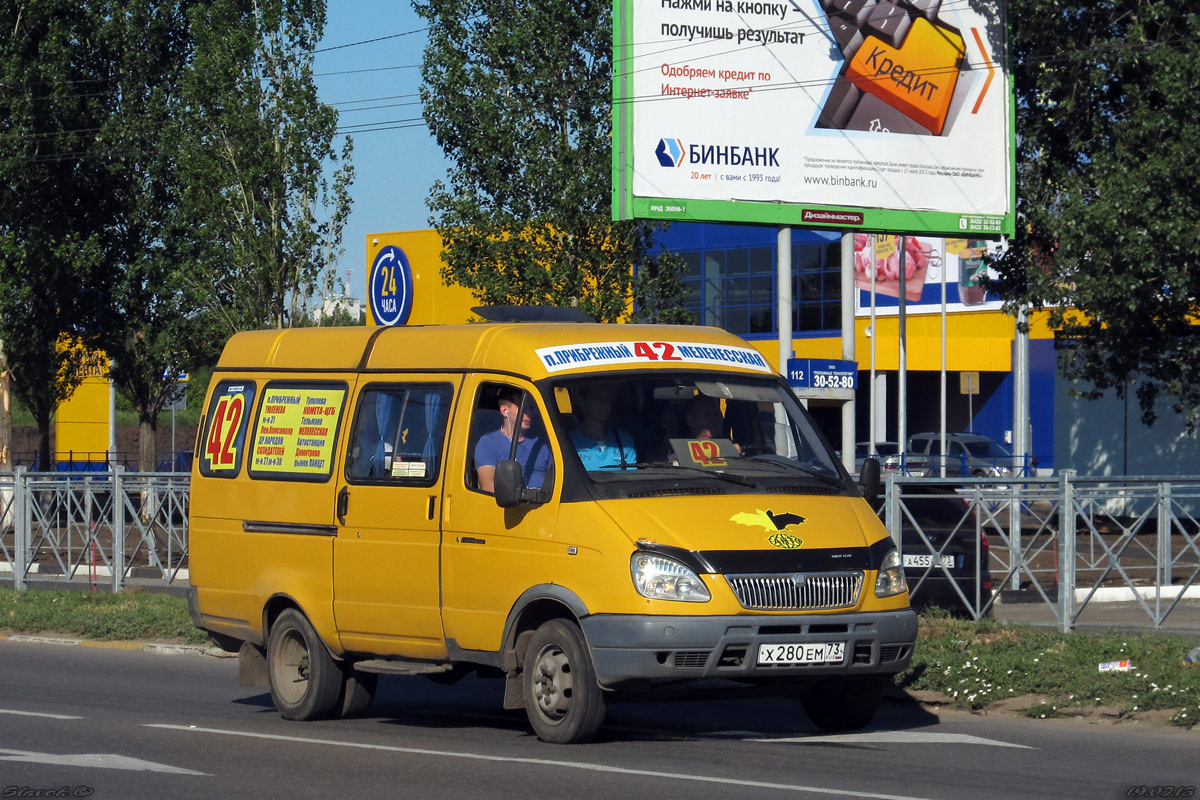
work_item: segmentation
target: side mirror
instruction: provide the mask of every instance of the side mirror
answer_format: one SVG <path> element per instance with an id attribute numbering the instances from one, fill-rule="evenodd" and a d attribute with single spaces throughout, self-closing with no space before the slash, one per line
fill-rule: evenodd
<path id="1" fill-rule="evenodd" d="M 514 460 L 502 460 L 497 464 L 494 477 L 494 495 L 497 505 L 503 508 L 512 508 L 518 506 L 522 499 L 524 484 L 523 476 L 520 464 Z"/>
<path id="2" fill-rule="evenodd" d="M 878 499 L 880 484 L 880 461 L 876 458 L 870 457 L 865 459 L 861 469 L 859 483 L 860 492 L 873 509 L 876 505 Z"/>

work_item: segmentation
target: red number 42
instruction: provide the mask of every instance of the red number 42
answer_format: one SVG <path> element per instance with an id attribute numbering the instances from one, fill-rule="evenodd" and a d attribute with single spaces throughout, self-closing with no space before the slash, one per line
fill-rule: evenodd
<path id="1" fill-rule="evenodd" d="M 205 452 L 208 457 L 210 468 L 214 470 L 231 469 L 235 464 L 235 455 L 233 443 L 239 429 L 245 408 L 245 398 L 241 393 L 233 395 L 221 397 L 216 407 L 205 448 Z"/>

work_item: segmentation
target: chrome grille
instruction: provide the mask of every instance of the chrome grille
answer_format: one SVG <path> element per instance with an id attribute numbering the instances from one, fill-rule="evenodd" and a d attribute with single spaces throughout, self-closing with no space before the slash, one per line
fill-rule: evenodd
<path id="1" fill-rule="evenodd" d="M 726 579 L 743 608 L 754 610 L 795 610 L 800 611 L 833 609 L 851 607 L 856 605 L 865 575 L 860 571 L 837 572 L 741 575 L 727 575 Z"/>

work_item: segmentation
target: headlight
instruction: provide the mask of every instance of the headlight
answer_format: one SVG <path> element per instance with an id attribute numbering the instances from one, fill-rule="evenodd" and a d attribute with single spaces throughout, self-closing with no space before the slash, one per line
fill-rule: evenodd
<path id="1" fill-rule="evenodd" d="M 695 602 L 708 602 L 711 598 L 709 591 L 697 574 L 679 562 L 660 555 L 639 552 L 632 555 L 630 564 L 633 582 L 638 593 L 647 598 L 654 599 Z"/>
<path id="2" fill-rule="evenodd" d="M 890 597 L 907 591 L 907 584 L 903 571 L 899 551 L 893 548 L 886 555 L 879 569 L 875 589 L 877 597 Z"/>

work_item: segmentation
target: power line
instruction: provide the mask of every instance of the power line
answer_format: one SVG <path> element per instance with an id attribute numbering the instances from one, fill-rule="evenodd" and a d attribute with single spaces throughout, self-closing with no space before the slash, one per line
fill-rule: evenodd
<path id="1" fill-rule="evenodd" d="M 326 52 L 369 44 L 377 42 L 399 38 L 423 32 L 428 30 L 428 26 L 422 28 L 390 35 L 339 45 L 315 49 L 313 53 L 319 53 Z"/>

